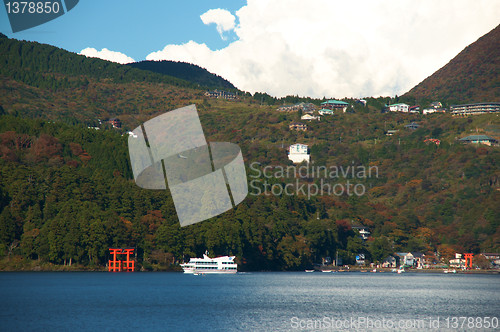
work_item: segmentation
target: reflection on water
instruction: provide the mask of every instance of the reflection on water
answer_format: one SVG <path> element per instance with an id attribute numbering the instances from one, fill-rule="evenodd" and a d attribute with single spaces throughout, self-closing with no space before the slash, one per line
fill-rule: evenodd
<path id="1" fill-rule="evenodd" d="M 329 329 L 336 324 L 344 323 L 330 330 L 337 330 L 347 327 L 351 330 L 364 328 L 359 326 L 345 326 L 363 319 L 375 323 L 383 321 L 395 323 L 413 321 L 435 322 L 439 320 L 441 330 L 445 328 L 447 317 L 500 317 L 500 275 L 458 275 L 407 273 L 403 275 L 388 273 L 240 273 L 234 275 L 214 275 L 198 276 L 173 273 L 102 273 L 98 272 L 60 273 L 0 273 L 0 331 L 41 330 L 160 330 L 205 331 L 236 330 L 281 331 L 306 329 L 313 323 L 317 324 L 315 329 Z"/>

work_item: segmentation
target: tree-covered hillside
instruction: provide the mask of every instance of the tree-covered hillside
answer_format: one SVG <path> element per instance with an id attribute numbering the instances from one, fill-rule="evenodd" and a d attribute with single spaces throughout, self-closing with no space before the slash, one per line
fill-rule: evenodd
<path id="1" fill-rule="evenodd" d="M 302 269 L 338 253 L 345 263 L 354 263 L 355 254 L 364 252 L 371 261 L 383 260 L 390 252 L 410 250 L 432 253 L 437 251 L 446 258 L 455 251 L 496 251 L 500 249 L 498 170 L 499 153 L 497 148 L 464 146 L 447 137 L 492 120 L 487 118 L 469 123 L 467 119 L 453 119 L 445 115 L 422 122 L 425 128 L 412 132 L 402 132 L 399 137 L 388 137 L 382 134 L 382 126 L 398 127 L 410 119 L 394 114 L 344 114 L 313 124 L 308 132 L 303 134 L 288 131 L 285 125 L 294 115 L 286 115 L 280 120 L 273 110 L 261 111 L 243 106 L 226 108 L 222 103 L 207 110 L 200 109 L 202 123 L 209 141 L 231 141 L 242 146 L 250 182 L 256 180 L 247 199 L 234 210 L 202 223 L 180 228 L 169 192 L 142 190 L 132 182 L 128 161 L 126 139 L 113 129 L 99 131 L 82 126 L 23 119 L 5 115 L 0 118 L 0 146 L 1 192 L 0 235 L 2 255 L 23 257 L 58 264 L 78 263 L 87 266 L 104 265 L 107 258 L 107 248 L 111 246 L 130 246 L 139 248 L 139 263 L 149 269 L 152 264 L 177 262 L 188 256 L 198 256 L 208 249 L 212 254 L 237 254 L 244 270 Z M 295 142 L 310 143 L 313 162 L 317 165 L 360 166 L 378 166 L 379 176 L 363 179 L 353 178 L 350 182 L 363 184 L 367 190 L 365 195 L 318 195 L 310 198 L 299 192 L 293 195 L 256 194 L 255 188 L 266 181 L 274 186 L 283 186 L 294 179 L 257 177 L 265 166 L 290 166 L 282 147 Z M 351 227 L 353 220 L 370 228 L 372 236 L 365 244 Z M 430 136 L 443 138 L 441 146 L 422 142 Z M 351 178 L 325 179 L 333 185 Z M 305 184 L 316 183 L 318 178 L 298 179 Z"/>
<path id="2" fill-rule="evenodd" d="M 231 254 L 237 256 L 242 270 L 285 270 L 304 269 L 338 253 L 345 263 L 354 263 L 356 254 L 365 253 L 368 261 L 380 261 L 394 251 L 421 251 L 447 259 L 457 252 L 500 252 L 499 147 L 462 145 L 456 139 L 476 133 L 499 137 L 500 122 L 496 113 L 460 119 L 447 114 L 422 114 L 382 113 L 385 104 L 397 101 L 412 101 L 411 97 L 395 98 L 366 98 L 366 107 L 352 99 L 343 99 L 352 105 L 347 112 L 322 117 L 321 121 L 307 122 L 308 130 L 304 132 L 290 131 L 289 123 L 300 120 L 301 113 L 282 113 L 275 110 L 284 103 L 307 100 L 318 104 L 322 101 L 289 97 L 279 101 L 265 94 L 243 97 L 237 101 L 214 100 L 203 97 L 203 92 L 175 79 L 169 81 L 161 75 L 141 71 L 95 59 L 88 59 L 46 46 L 2 38 L 0 46 L 7 54 L 0 55 L 5 64 L 0 71 L 0 269 L 33 268 L 69 264 L 94 268 L 103 267 L 107 261 L 107 247 L 137 247 L 139 265 L 146 269 L 169 268 L 190 256 L 199 256 L 208 249 L 213 255 Z M 193 103 L 197 105 L 203 129 L 209 142 L 232 142 L 242 147 L 251 193 L 237 208 L 204 222 L 180 228 L 169 191 L 142 190 L 133 183 L 129 162 L 126 131 L 159 114 Z M 336 177 L 311 175 L 284 177 L 275 171 L 293 165 L 287 160 L 286 148 L 293 143 L 307 143 L 311 152 L 312 166 L 377 168 L 377 176 L 365 177 L 350 173 Z M 364 189 L 362 195 L 336 194 L 311 195 L 299 190 L 289 196 L 281 193 L 289 185 L 312 187 L 322 185 L 347 186 L 347 181 Z M 371 237 L 363 242 L 352 225 L 363 225 L 371 231 Z M 116 129 L 97 120 L 117 116 L 124 128 Z M 37 57 L 28 50 L 48 49 L 44 56 Z M 412 121 L 420 126 L 415 130 L 405 128 Z M 392 136 L 386 136 L 387 130 L 400 130 Z M 425 140 L 430 138 L 439 139 L 440 145 Z M 97 69 L 106 64 L 106 71 Z"/>
<path id="3" fill-rule="evenodd" d="M 145 82 L 166 83 L 170 85 L 182 87 L 195 87 L 195 84 L 171 76 L 154 73 L 137 69 L 111 62 L 95 58 L 89 58 L 48 45 L 34 42 L 26 42 L 8 38 L 0 33 L 0 74 L 8 76 L 33 86 L 48 88 L 54 90 L 61 86 L 67 87 L 68 83 L 65 79 L 60 80 L 60 75 L 67 75 L 76 76 L 71 85 L 76 86 L 86 82 L 79 80 L 81 74 L 91 78 L 99 79 L 106 78 L 116 83 L 133 82 Z"/>
<path id="4" fill-rule="evenodd" d="M 210 73 L 205 69 L 193 64 L 182 62 L 169 61 L 163 60 L 165 61 L 142 61 L 128 64 L 128 66 L 140 69 L 171 76 L 191 82 L 207 88 L 216 89 L 228 89 L 232 90 L 236 89 L 232 83 L 217 75 Z"/>

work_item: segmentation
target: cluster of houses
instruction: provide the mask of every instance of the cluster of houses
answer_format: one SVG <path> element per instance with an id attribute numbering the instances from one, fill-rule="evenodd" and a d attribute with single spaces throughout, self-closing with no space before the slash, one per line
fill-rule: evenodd
<path id="1" fill-rule="evenodd" d="M 405 103 L 398 103 L 384 106 L 384 110 L 392 112 L 415 113 L 427 115 L 427 114 L 438 113 L 445 113 L 448 111 L 454 116 L 465 116 L 500 112 L 500 102 L 490 102 L 455 105 L 451 105 L 449 110 L 443 107 L 442 103 L 438 101 L 434 101 L 426 108 L 421 111 L 420 109 L 420 105 L 415 105 L 411 106 Z M 329 100 L 321 103 L 321 109 L 317 112 L 321 115 L 333 114 L 333 111 L 337 110 L 345 113 L 351 105 L 347 102 L 335 100 Z M 299 104 L 281 106 L 277 110 L 281 112 L 292 112 L 301 111 L 305 114 L 312 114 L 316 109 L 314 104 L 310 103 L 297 103 Z M 356 101 L 366 106 L 366 100 L 361 99 Z"/>
<path id="2" fill-rule="evenodd" d="M 381 266 L 385 268 L 395 268 L 399 266 L 411 267 L 420 268 L 429 267 L 433 262 L 434 256 L 431 258 L 426 258 L 426 254 L 419 252 L 401 252 L 390 255 L 382 262 Z"/>
<path id="3" fill-rule="evenodd" d="M 453 116 L 463 116 L 483 114 L 500 112 L 500 103 L 496 102 L 488 102 L 484 103 L 478 103 L 458 105 L 454 105 L 450 106 L 449 111 Z M 414 113 L 420 113 L 420 105 L 411 106 L 407 104 L 403 103 L 399 103 L 386 106 L 386 110 L 393 112 Z M 447 111 L 443 106 L 441 102 L 435 101 L 430 104 L 429 108 L 423 109 L 421 113 L 425 115 L 435 113 L 446 113 Z"/>
<path id="4" fill-rule="evenodd" d="M 304 113 L 313 113 L 316 108 L 314 104 L 310 103 L 296 103 L 298 104 L 290 105 L 285 105 L 278 108 L 277 111 L 282 112 L 296 112 L 301 111 Z"/>
<path id="5" fill-rule="evenodd" d="M 479 255 L 481 255 L 489 261 L 491 265 L 490 266 L 494 268 L 500 267 L 500 253 L 483 253 Z M 464 259 L 462 254 L 458 253 L 456 253 L 454 259 L 450 259 L 449 262 L 450 267 L 459 268 L 464 268 L 466 264 L 466 260 Z"/>
<path id="6" fill-rule="evenodd" d="M 299 103 L 292 105 L 285 105 L 278 108 L 279 112 L 302 112 L 301 120 L 306 121 L 320 121 L 322 116 L 333 115 L 335 111 L 346 112 L 348 111 L 350 104 L 344 101 L 332 100 L 328 100 L 320 104 L 322 108 L 317 111 L 318 115 L 315 115 L 316 108 L 314 104 L 310 103 Z M 470 115 L 500 112 L 500 103 L 491 102 L 493 103 L 483 103 L 459 105 L 450 106 L 450 111 L 454 116 L 463 115 Z M 288 150 L 288 159 L 295 163 L 310 162 L 309 147 L 305 144 L 297 143 L 290 146 Z M 483 144 L 491 146 L 498 145 L 498 141 L 491 137 L 484 135 L 472 135 L 459 139 L 461 143 Z M 416 113 L 420 113 L 420 105 L 411 106 L 404 103 L 399 103 L 386 106 L 386 110 L 393 112 Z M 430 104 L 429 108 L 423 109 L 422 114 L 442 113 L 447 112 L 440 101 L 435 101 Z M 309 129 L 306 124 L 299 122 L 292 122 L 289 126 L 289 130 L 306 131 Z M 405 129 L 412 130 L 417 130 L 420 126 L 418 123 L 412 122 L 405 125 Z M 439 146 L 441 143 L 440 139 L 428 138 L 423 141 Z M 392 136 L 400 130 L 388 130 L 385 135 Z M 366 100 L 358 100 L 358 102 L 366 106 Z"/>
<path id="7" fill-rule="evenodd" d="M 385 109 L 392 112 L 415 113 L 421 113 L 420 110 L 420 105 L 417 105 L 411 106 L 407 104 L 403 103 L 399 103 L 395 104 L 387 105 Z M 431 103 L 429 108 L 423 109 L 422 113 L 424 114 L 439 113 L 443 113 L 447 111 L 442 107 L 442 103 L 438 101 Z"/>
<path id="8" fill-rule="evenodd" d="M 333 110 L 339 110 L 345 113 L 350 105 L 350 104 L 346 102 L 342 101 L 334 100 L 328 100 L 320 104 L 322 108 L 317 112 L 322 115 L 333 114 Z M 282 112 L 296 112 L 300 111 L 305 114 L 312 114 L 316 110 L 316 106 L 311 103 L 299 103 L 292 105 L 285 105 L 278 108 L 277 111 Z"/>
<path id="9" fill-rule="evenodd" d="M 414 252 L 398 252 L 388 256 L 381 264 L 380 267 L 387 268 L 407 267 L 414 268 L 430 268 L 438 263 L 438 252 L 427 256 L 425 253 L 412 251 Z M 369 238 L 370 234 L 369 228 L 366 227 L 357 221 L 351 220 L 351 228 L 357 231 L 364 243 Z M 454 259 L 450 259 L 449 262 L 440 261 L 443 263 L 448 263 L 448 267 L 465 269 L 467 263 L 460 253 L 456 253 Z M 500 267 L 500 253 L 482 253 L 481 255 L 489 261 L 491 265 L 490 266 L 494 268 Z M 365 259 L 364 254 L 359 253 L 356 257 L 356 265 L 365 265 Z"/>
<path id="10" fill-rule="evenodd" d="M 349 104 L 345 102 L 341 101 L 333 100 L 328 100 L 321 104 L 322 108 L 317 111 L 318 115 L 314 115 L 316 108 L 315 104 L 309 103 L 300 103 L 292 105 L 285 105 L 277 109 L 278 111 L 283 112 L 295 112 L 302 111 L 301 121 L 320 121 L 322 116 L 333 115 L 335 110 L 339 110 L 345 113 L 348 108 Z M 292 122 L 289 126 L 289 130 L 306 131 L 307 129 L 307 125 L 302 123 L 296 122 Z"/>
<path id="11" fill-rule="evenodd" d="M 400 252 L 389 256 L 382 262 L 381 267 L 388 268 L 395 268 L 401 266 L 419 268 L 429 268 L 436 264 L 435 255 L 427 256 L 423 253 L 419 252 Z M 455 258 L 449 260 L 449 267 L 464 269 L 466 266 L 466 261 L 461 253 L 456 253 Z M 500 267 L 500 253 L 482 253 L 481 255 L 485 257 L 490 263 L 492 268 Z"/>

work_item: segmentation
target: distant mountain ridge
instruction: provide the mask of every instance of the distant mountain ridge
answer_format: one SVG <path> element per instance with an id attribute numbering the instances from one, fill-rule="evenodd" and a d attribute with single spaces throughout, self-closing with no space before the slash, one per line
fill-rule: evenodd
<path id="1" fill-rule="evenodd" d="M 178 78 L 209 88 L 226 89 L 236 89 L 234 85 L 225 79 L 215 74 L 211 73 L 207 70 L 197 65 L 184 62 L 169 61 L 165 60 L 161 61 L 144 61 L 127 64 L 132 67 Z"/>
<path id="2" fill-rule="evenodd" d="M 198 85 L 187 81 L 170 76 L 137 69 L 109 61 L 96 58 L 90 58 L 49 45 L 36 42 L 24 41 L 9 38 L 0 33 L 0 74 L 25 83 L 32 86 L 42 87 L 52 85 L 53 89 L 66 84 L 59 79 L 61 75 L 76 76 L 83 76 L 96 79 L 112 79 L 115 83 L 136 82 L 165 83 L 173 86 L 199 89 Z"/>
<path id="3" fill-rule="evenodd" d="M 461 103 L 488 101 L 500 101 L 500 75 L 499 71 L 500 59 L 500 24 L 497 27 L 468 46 L 455 57 L 450 62 L 420 83 L 409 91 L 404 96 L 420 99 L 447 100 L 454 102 Z"/>

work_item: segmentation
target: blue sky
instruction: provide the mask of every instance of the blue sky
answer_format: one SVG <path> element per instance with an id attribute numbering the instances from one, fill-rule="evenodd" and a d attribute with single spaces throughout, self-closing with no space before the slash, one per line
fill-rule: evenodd
<path id="1" fill-rule="evenodd" d="M 234 13 L 238 9 L 242 7 L 246 2 L 241 0 L 190 0 L 186 1 L 152 0 L 145 1 L 131 0 L 80 0 L 78 5 L 66 14 L 54 20 L 28 30 L 12 33 L 5 8 L 0 9 L 0 31 L 11 38 L 34 41 L 50 44 L 77 53 L 88 46 L 98 49 L 106 48 L 122 52 L 137 60 L 144 60 L 149 53 L 162 48 L 167 44 L 180 44 L 190 40 L 205 44 L 214 50 L 225 47 L 235 37 L 234 33 L 228 33 L 228 40 L 222 40 L 213 25 L 204 25 L 199 16 L 213 8 L 222 8 Z"/>
<path id="2" fill-rule="evenodd" d="M 334 98 L 401 95 L 443 66 L 467 46 L 499 25 L 500 1 L 496 0 L 353 0 L 191 0 L 185 1 L 81 0 L 77 6 L 66 14 L 43 25 L 13 34 L 9 25 L 5 8 L 0 9 L 0 32 L 12 38 L 50 44 L 77 53 L 122 63 L 145 60 L 169 60 L 190 62 L 201 66 L 229 80 L 241 90 L 252 92 L 266 92 L 275 96 L 293 95 Z"/>

